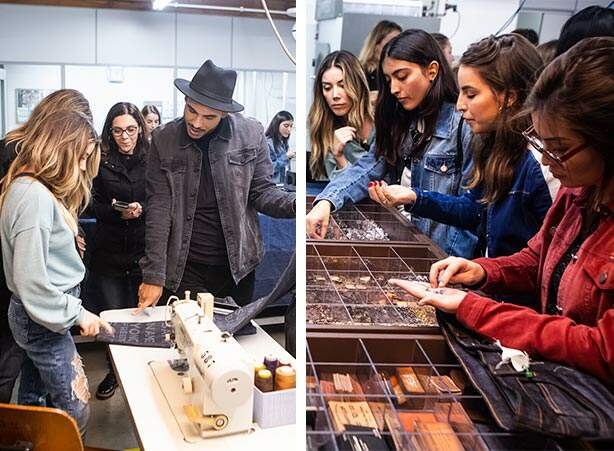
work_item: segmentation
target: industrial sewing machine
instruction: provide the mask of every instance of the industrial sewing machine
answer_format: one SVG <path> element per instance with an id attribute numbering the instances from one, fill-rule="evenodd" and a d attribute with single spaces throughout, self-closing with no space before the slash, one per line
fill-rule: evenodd
<path id="1" fill-rule="evenodd" d="M 171 331 L 167 338 L 187 362 L 189 369 L 172 371 L 167 362 L 154 362 L 166 364 L 152 369 L 186 438 L 193 435 L 192 431 L 196 430 L 201 438 L 213 437 L 248 431 L 252 428 L 253 414 L 253 390 L 254 366 L 252 360 L 230 333 L 221 331 L 213 321 L 213 296 L 199 293 L 197 301 L 189 299 L 190 293 L 186 291 L 186 298 L 181 300 L 177 299 L 169 307 Z"/>

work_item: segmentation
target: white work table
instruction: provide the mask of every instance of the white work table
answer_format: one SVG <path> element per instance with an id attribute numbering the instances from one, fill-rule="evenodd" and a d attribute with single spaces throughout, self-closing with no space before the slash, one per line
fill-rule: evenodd
<path id="1" fill-rule="evenodd" d="M 296 424 L 266 429 L 257 428 L 254 432 L 204 439 L 196 444 L 186 442 L 148 363 L 157 360 L 164 360 L 180 358 L 176 350 L 172 349 L 109 345 L 110 352 L 115 369 L 132 417 L 141 448 L 146 451 L 195 450 L 218 450 L 223 451 L 257 449 L 269 449 L 273 443 L 283 444 L 289 449 L 293 449 L 296 441 Z M 280 358 L 289 359 L 296 368 L 295 360 L 268 334 L 256 325 L 257 333 L 253 335 L 235 337 L 246 351 L 256 359 L 260 359 L 269 354 L 274 354 Z M 132 316 L 133 309 L 114 310 L 103 312 L 100 317 L 110 322 L 143 322 L 163 320 L 165 307 L 156 307 L 150 316 L 143 314 Z"/>

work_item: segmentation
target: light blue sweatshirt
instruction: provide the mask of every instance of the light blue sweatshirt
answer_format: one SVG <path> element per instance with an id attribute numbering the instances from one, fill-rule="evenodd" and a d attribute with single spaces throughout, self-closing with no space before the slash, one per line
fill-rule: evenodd
<path id="1" fill-rule="evenodd" d="M 65 292 L 78 285 L 84 277 L 85 268 L 76 248 L 74 235 L 65 220 L 59 205 L 50 192 L 40 183 L 29 178 L 19 178 L 12 182 L 6 195 L 0 216 L 0 235 L 2 247 L 3 262 L 7 285 L 10 291 L 21 300 L 30 318 L 37 323 L 57 333 L 63 333 L 70 327 L 80 321 L 85 311 L 81 304 L 81 300 Z"/>

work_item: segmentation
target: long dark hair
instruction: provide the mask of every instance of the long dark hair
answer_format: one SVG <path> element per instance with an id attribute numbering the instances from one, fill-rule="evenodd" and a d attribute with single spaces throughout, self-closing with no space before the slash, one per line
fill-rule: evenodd
<path id="1" fill-rule="evenodd" d="M 141 113 L 144 119 L 148 114 L 154 114 L 158 116 L 159 123 L 161 126 L 162 122 L 162 118 L 160 113 L 158 109 L 155 105 L 146 105 L 142 107 Z"/>
<path id="2" fill-rule="evenodd" d="M 279 128 L 281 123 L 287 121 L 294 121 L 292 114 L 287 111 L 282 110 L 277 113 L 270 122 L 265 132 L 265 136 L 272 138 L 274 148 L 278 150 L 280 143 L 287 143 L 288 138 L 283 137 L 279 132 Z"/>
<path id="3" fill-rule="evenodd" d="M 614 37 L 598 37 L 584 39 L 560 56 L 556 58 L 546 67 L 533 88 L 526 102 L 527 110 L 535 113 L 545 121 L 561 123 L 581 137 L 583 141 L 603 159 L 605 167 L 601 185 L 593 191 L 589 200 L 590 207 L 595 209 L 606 200 L 614 175 Z"/>
<path id="4" fill-rule="evenodd" d="M 412 156 L 421 155 L 434 131 L 439 113 L 444 102 L 455 103 L 458 96 L 458 90 L 450 68 L 444 55 L 436 40 L 426 31 L 415 29 L 410 29 L 403 32 L 388 43 L 383 49 L 378 69 L 378 80 L 380 88 L 378 96 L 375 115 L 376 141 L 376 157 L 385 157 L 388 164 L 394 166 L 403 158 L 403 144 L 409 131 L 409 125 L 420 118 L 424 118 L 425 128 L 422 137 L 412 150 Z M 417 64 L 424 68 L 434 61 L 439 65 L 438 73 L 431 85 L 429 91 L 419 106 L 413 110 L 406 111 L 390 91 L 390 83 L 385 79 L 383 71 L 383 63 L 386 57 L 403 60 Z"/>
<path id="5" fill-rule="evenodd" d="M 528 151 L 526 141 L 521 132 L 530 126 L 530 117 L 525 114 L 519 114 L 530 91 L 542 68 L 542 60 L 535 46 L 520 35 L 514 33 L 497 36 L 489 36 L 471 45 L 460 59 L 460 65 L 475 69 L 495 94 L 504 94 L 504 99 L 494 125 L 493 131 L 474 136 L 472 142 L 473 165 L 468 184 L 468 188 L 483 187 L 483 202 L 492 203 L 507 195 L 513 183 L 515 168 Z M 517 97 L 511 104 L 510 101 L 513 94 Z"/>
<path id="6" fill-rule="evenodd" d="M 128 114 L 134 118 L 140 129 L 136 145 L 134 151 L 134 155 L 138 157 L 141 161 L 145 161 L 146 154 L 148 147 L 148 134 L 142 114 L 134 104 L 126 102 L 119 102 L 112 106 L 107 115 L 103 128 L 102 135 L 102 159 L 107 160 L 111 152 L 119 152 L 117 144 L 111 132 L 113 120 L 117 117 Z"/>
<path id="7" fill-rule="evenodd" d="M 591 37 L 608 36 L 614 36 L 614 9 L 597 6 L 590 6 L 583 9 L 570 17 L 562 27 L 555 56 L 559 56 L 583 39 Z"/>

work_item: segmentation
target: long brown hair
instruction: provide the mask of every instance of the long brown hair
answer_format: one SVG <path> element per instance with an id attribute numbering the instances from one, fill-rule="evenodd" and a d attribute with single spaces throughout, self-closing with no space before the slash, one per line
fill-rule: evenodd
<path id="1" fill-rule="evenodd" d="M 28 120 L 19 127 L 7 133 L 5 137 L 5 144 L 15 142 L 15 151 L 19 152 L 20 143 L 29 132 L 35 124 L 39 123 L 53 113 L 62 110 L 77 111 L 82 113 L 92 119 L 92 115 L 89 103 L 82 93 L 73 89 L 60 89 L 43 98 L 33 110 Z"/>
<path id="2" fill-rule="evenodd" d="M 417 29 L 409 29 L 392 39 L 385 47 L 382 52 L 378 70 L 379 84 L 381 88 L 378 95 L 375 114 L 376 142 L 376 158 L 384 157 L 387 163 L 393 167 L 403 159 L 403 145 L 410 130 L 409 125 L 420 119 L 424 119 L 425 127 L 421 140 L 412 148 L 412 156 L 421 155 L 435 130 L 438 116 L 444 102 L 456 103 L 458 95 L 458 90 L 448 63 L 438 43 L 428 32 Z M 425 69 L 434 61 L 438 63 L 438 72 L 428 92 L 420 104 L 414 110 L 406 111 L 399 103 L 397 99 L 390 91 L 390 82 L 385 79 L 382 66 L 386 57 L 415 63 Z"/>
<path id="3" fill-rule="evenodd" d="M 85 171 L 81 170 L 80 163 L 86 156 L 86 151 L 91 141 L 99 142 L 91 120 L 81 112 L 63 110 L 52 113 L 43 119 L 32 124 L 27 135 L 20 141 L 21 149 L 2 181 L 2 193 L 0 197 L 0 209 L 9 186 L 16 176 L 26 168 L 38 180 L 42 182 L 65 210 L 65 219 L 75 234 L 77 233 L 77 217 L 89 202 L 92 182 L 97 173 L 100 159 L 99 145 L 95 147 L 94 152 L 87 158 Z"/>
<path id="4" fill-rule="evenodd" d="M 345 126 L 352 126 L 359 132 L 365 123 L 374 121 L 369 102 L 369 92 L 366 78 L 357 58 L 349 52 L 342 50 L 329 54 L 320 65 L 314 84 L 314 99 L 308 116 L 312 151 L 309 165 L 312 176 L 316 178 L 326 175 L 324 162 L 328 152 L 334 141 L 334 131 L 336 127 Z M 345 89 L 351 103 L 346 123 L 342 124 L 328 105 L 322 91 L 322 79 L 324 72 L 336 66 L 342 71 Z"/>
<path id="5" fill-rule="evenodd" d="M 380 57 L 381 49 L 377 49 L 385 37 L 389 34 L 395 31 L 402 32 L 401 26 L 394 22 L 387 20 L 382 20 L 376 24 L 374 28 L 370 31 L 364 42 L 363 46 L 359 54 L 359 60 L 366 73 L 370 73 L 377 70 Z"/>
<path id="6" fill-rule="evenodd" d="M 526 102 L 527 110 L 535 113 L 547 120 L 559 121 L 584 140 L 587 145 L 602 157 L 605 167 L 601 185 L 592 194 L 588 204 L 595 209 L 606 200 L 614 174 L 614 37 L 597 37 L 584 39 L 563 54 L 553 60 L 538 79 Z"/>
<path id="7" fill-rule="evenodd" d="M 496 95 L 504 94 L 504 98 L 494 125 L 494 131 L 474 136 L 472 142 L 473 165 L 468 184 L 469 188 L 483 187 L 483 202 L 492 203 L 507 195 L 513 183 L 515 168 L 528 151 L 526 139 L 521 134 L 530 124 L 530 117 L 519 113 L 542 67 L 542 60 L 535 46 L 519 34 L 506 34 L 498 36 L 489 36 L 471 45 L 460 59 L 460 65 L 475 69 Z M 514 94 L 515 100 L 511 102 Z"/>

